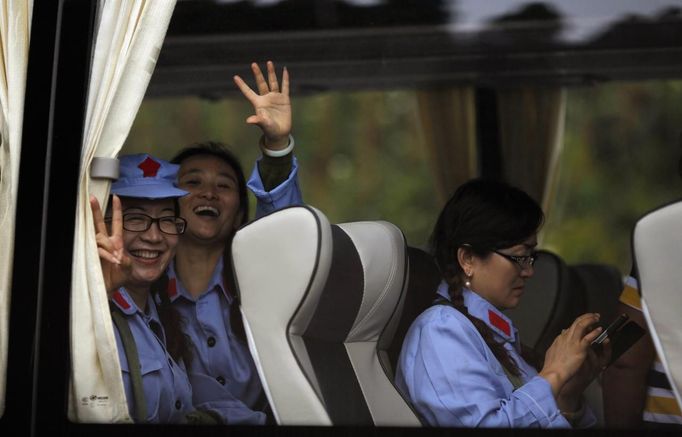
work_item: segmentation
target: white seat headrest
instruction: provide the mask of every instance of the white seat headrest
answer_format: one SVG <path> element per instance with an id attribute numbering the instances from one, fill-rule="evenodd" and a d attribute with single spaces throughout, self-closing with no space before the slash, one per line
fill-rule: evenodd
<path id="1" fill-rule="evenodd" d="M 643 310 L 652 338 L 677 398 L 678 404 L 682 405 L 680 394 L 682 387 L 682 318 L 679 313 L 682 308 L 682 270 L 681 266 L 682 256 L 682 200 L 648 213 L 638 221 L 633 232 L 633 249 L 642 299 Z"/>
<path id="2" fill-rule="evenodd" d="M 293 425 L 386 425 L 419 426 L 420 422 L 395 388 L 380 359 L 377 344 L 382 334 L 393 334 L 387 326 L 396 316 L 407 283 L 406 247 L 403 235 L 397 227 L 385 221 L 359 222 L 331 225 L 321 211 L 308 207 L 290 207 L 256 220 L 238 231 L 233 241 L 233 266 L 241 300 L 243 318 L 251 350 L 278 423 Z"/>

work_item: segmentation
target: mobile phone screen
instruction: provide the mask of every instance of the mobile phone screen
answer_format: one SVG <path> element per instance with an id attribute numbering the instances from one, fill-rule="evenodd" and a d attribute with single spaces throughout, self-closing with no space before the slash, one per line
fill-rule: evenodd
<path id="1" fill-rule="evenodd" d="M 593 339 L 592 345 L 601 345 L 605 340 L 613 335 L 617 331 L 628 321 L 629 317 L 625 314 L 622 314 L 614 321 L 594 340 Z"/>

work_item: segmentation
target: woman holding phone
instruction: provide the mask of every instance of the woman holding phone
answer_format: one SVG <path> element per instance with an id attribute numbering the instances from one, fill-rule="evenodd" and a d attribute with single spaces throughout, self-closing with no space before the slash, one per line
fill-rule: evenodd
<path id="1" fill-rule="evenodd" d="M 438 300 L 415 320 L 405 337 L 396 373 L 396 383 L 426 423 L 433 426 L 476 427 L 534 427 L 547 428 L 586 427 L 595 424 L 595 417 L 582 400 L 582 392 L 601 368 L 600 358 L 590 345 L 603 329 L 595 327 L 600 315 L 589 313 L 579 317 L 557 337 L 546 353 L 543 368 L 538 372 L 522 358 L 519 334 L 503 311 L 517 306 L 522 298 L 525 283 L 533 274 L 538 231 L 544 219 L 540 206 L 523 191 L 498 181 L 475 179 L 460 186 L 441 212 L 431 238 L 432 249 L 443 279 L 437 291 Z"/>

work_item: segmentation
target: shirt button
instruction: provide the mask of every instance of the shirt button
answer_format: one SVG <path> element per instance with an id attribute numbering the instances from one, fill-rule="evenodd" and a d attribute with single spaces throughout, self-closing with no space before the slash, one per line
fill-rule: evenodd
<path id="1" fill-rule="evenodd" d="M 180 411 L 182 404 L 180 400 L 176 400 L 175 404 L 175 408 Z"/>
<path id="2" fill-rule="evenodd" d="M 214 347 L 216 343 L 216 342 L 215 338 L 211 336 L 207 339 L 207 343 L 209 347 Z"/>
<path id="3" fill-rule="evenodd" d="M 225 385 L 226 380 L 225 379 L 223 376 L 218 376 L 216 379 L 221 385 Z"/>

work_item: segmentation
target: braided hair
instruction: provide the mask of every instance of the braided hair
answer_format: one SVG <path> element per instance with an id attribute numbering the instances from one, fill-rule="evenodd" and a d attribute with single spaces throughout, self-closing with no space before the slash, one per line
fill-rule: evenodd
<path id="1" fill-rule="evenodd" d="M 457 258 L 458 249 L 464 247 L 478 257 L 485 258 L 494 250 L 507 248 L 521 243 L 538 231 L 544 220 L 544 215 L 540 206 L 524 191 L 497 180 L 477 178 L 460 185 L 441 212 L 430 239 L 430 246 L 441 274 L 447 284 L 452 305 L 472 322 L 494 355 L 507 371 L 519 377 L 520 372 L 516 363 L 502 344 L 495 340 L 493 331 L 485 322 L 469 314 L 463 299 L 464 272 Z"/>
<path id="2" fill-rule="evenodd" d="M 185 334 L 184 325 L 185 321 L 176 308 L 172 305 L 167 290 L 169 278 L 166 272 L 159 279 L 152 284 L 151 289 L 152 296 L 157 304 L 157 309 L 161 323 L 163 327 L 166 339 L 166 348 L 173 359 L 177 362 L 183 361 L 189 370 L 193 356 L 193 344 L 191 339 Z"/>

